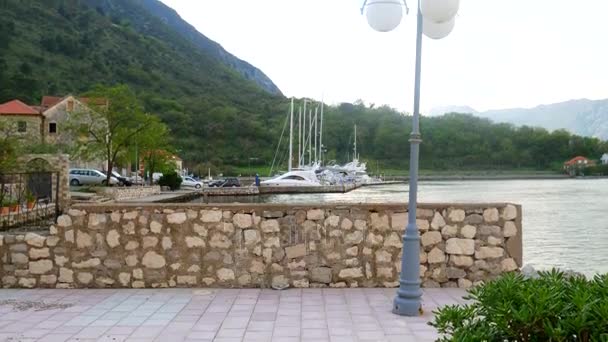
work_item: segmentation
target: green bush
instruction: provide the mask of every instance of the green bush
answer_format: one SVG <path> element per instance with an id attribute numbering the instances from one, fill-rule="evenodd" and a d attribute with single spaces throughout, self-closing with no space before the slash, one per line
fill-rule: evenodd
<path id="1" fill-rule="evenodd" d="M 159 185 L 162 186 L 167 186 L 172 190 L 176 190 L 180 188 L 182 181 L 182 179 L 175 171 L 164 174 L 160 177 L 159 181 Z"/>
<path id="2" fill-rule="evenodd" d="M 608 274 L 595 276 L 591 281 L 582 276 L 568 276 L 556 270 L 548 272 L 540 272 L 537 279 L 527 279 L 518 274 L 508 274 L 484 285 L 470 289 L 465 299 L 473 300 L 470 304 L 446 306 L 435 312 L 435 319 L 430 325 L 437 328 L 442 337 L 437 341 L 523 341 L 527 342 L 548 341 L 562 342 L 571 341 L 594 341 L 603 342 L 608 341 Z"/>

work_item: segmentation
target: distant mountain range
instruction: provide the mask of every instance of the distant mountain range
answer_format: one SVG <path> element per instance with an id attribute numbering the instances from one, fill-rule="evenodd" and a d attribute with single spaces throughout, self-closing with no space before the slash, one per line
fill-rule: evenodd
<path id="1" fill-rule="evenodd" d="M 577 135 L 597 137 L 603 140 L 608 140 L 608 99 L 598 100 L 578 99 L 557 103 L 537 106 L 533 108 L 517 108 L 493 110 L 479 112 L 468 106 L 448 106 L 435 108 L 428 112 L 429 115 L 439 115 L 452 112 L 473 114 L 480 117 L 487 118 L 495 122 L 502 122 L 511 123 L 519 126 L 524 125 L 542 127 L 550 130 L 565 129 Z"/>

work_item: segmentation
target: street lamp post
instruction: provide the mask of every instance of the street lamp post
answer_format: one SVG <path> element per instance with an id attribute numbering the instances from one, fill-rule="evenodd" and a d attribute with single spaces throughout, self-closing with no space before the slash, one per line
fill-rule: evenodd
<path id="1" fill-rule="evenodd" d="M 393 313 L 400 315 L 414 316 L 420 314 L 421 310 L 420 265 L 420 237 L 416 223 L 419 150 L 419 146 L 422 141 L 419 126 L 420 85 L 421 69 L 421 50 L 423 33 L 428 37 L 434 39 L 440 39 L 448 35 L 454 27 L 454 18 L 459 8 L 459 0 L 419 0 L 417 14 L 414 101 L 414 108 L 412 120 L 412 131 L 409 138 L 410 146 L 408 221 L 403 240 L 403 249 L 399 285 L 393 306 Z M 365 0 L 361 11 L 366 13 L 367 21 L 373 29 L 382 32 L 389 32 L 398 26 L 402 18 L 402 5 L 405 5 L 407 15 L 409 9 L 405 0 Z"/>

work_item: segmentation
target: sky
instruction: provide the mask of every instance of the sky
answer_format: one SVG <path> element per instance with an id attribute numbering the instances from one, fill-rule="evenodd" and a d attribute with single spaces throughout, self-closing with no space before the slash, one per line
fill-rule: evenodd
<path id="1" fill-rule="evenodd" d="M 605 18 L 608 11 L 608 0 L 462 0 L 453 33 L 441 40 L 423 39 L 422 48 L 421 108 L 423 112 L 439 106 L 468 105 L 479 111 L 515 107 L 529 107 L 580 98 L 597 99 L 608 98 L 608 25 Z M 351 102 L 360 99 L 369 104 L 386 105 L 408 112 L 412 112 L 414 89 L 416 2 L 409 0 L 410 12 L 395 31 L 380 34 L 370 28 L 360 10 L 361 0 L 161 0 L 202 33 L 220 44 L 229 52 L 259 68 L 274 81 L 286 96 L 308 97 L 332 103 Z"/>

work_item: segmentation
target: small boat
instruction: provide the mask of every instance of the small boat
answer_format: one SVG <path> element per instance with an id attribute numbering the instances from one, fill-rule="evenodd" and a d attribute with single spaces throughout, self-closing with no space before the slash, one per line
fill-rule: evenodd
<path id="1" fill-rule="evenodd" d="M 271 179 L 261 182 L 259 186 L 266 187 L 289 187 L 312 186 L 320 186 L 322 185 L 317 176 L 314 170 L 293 170 L 286 173 Z"/>

